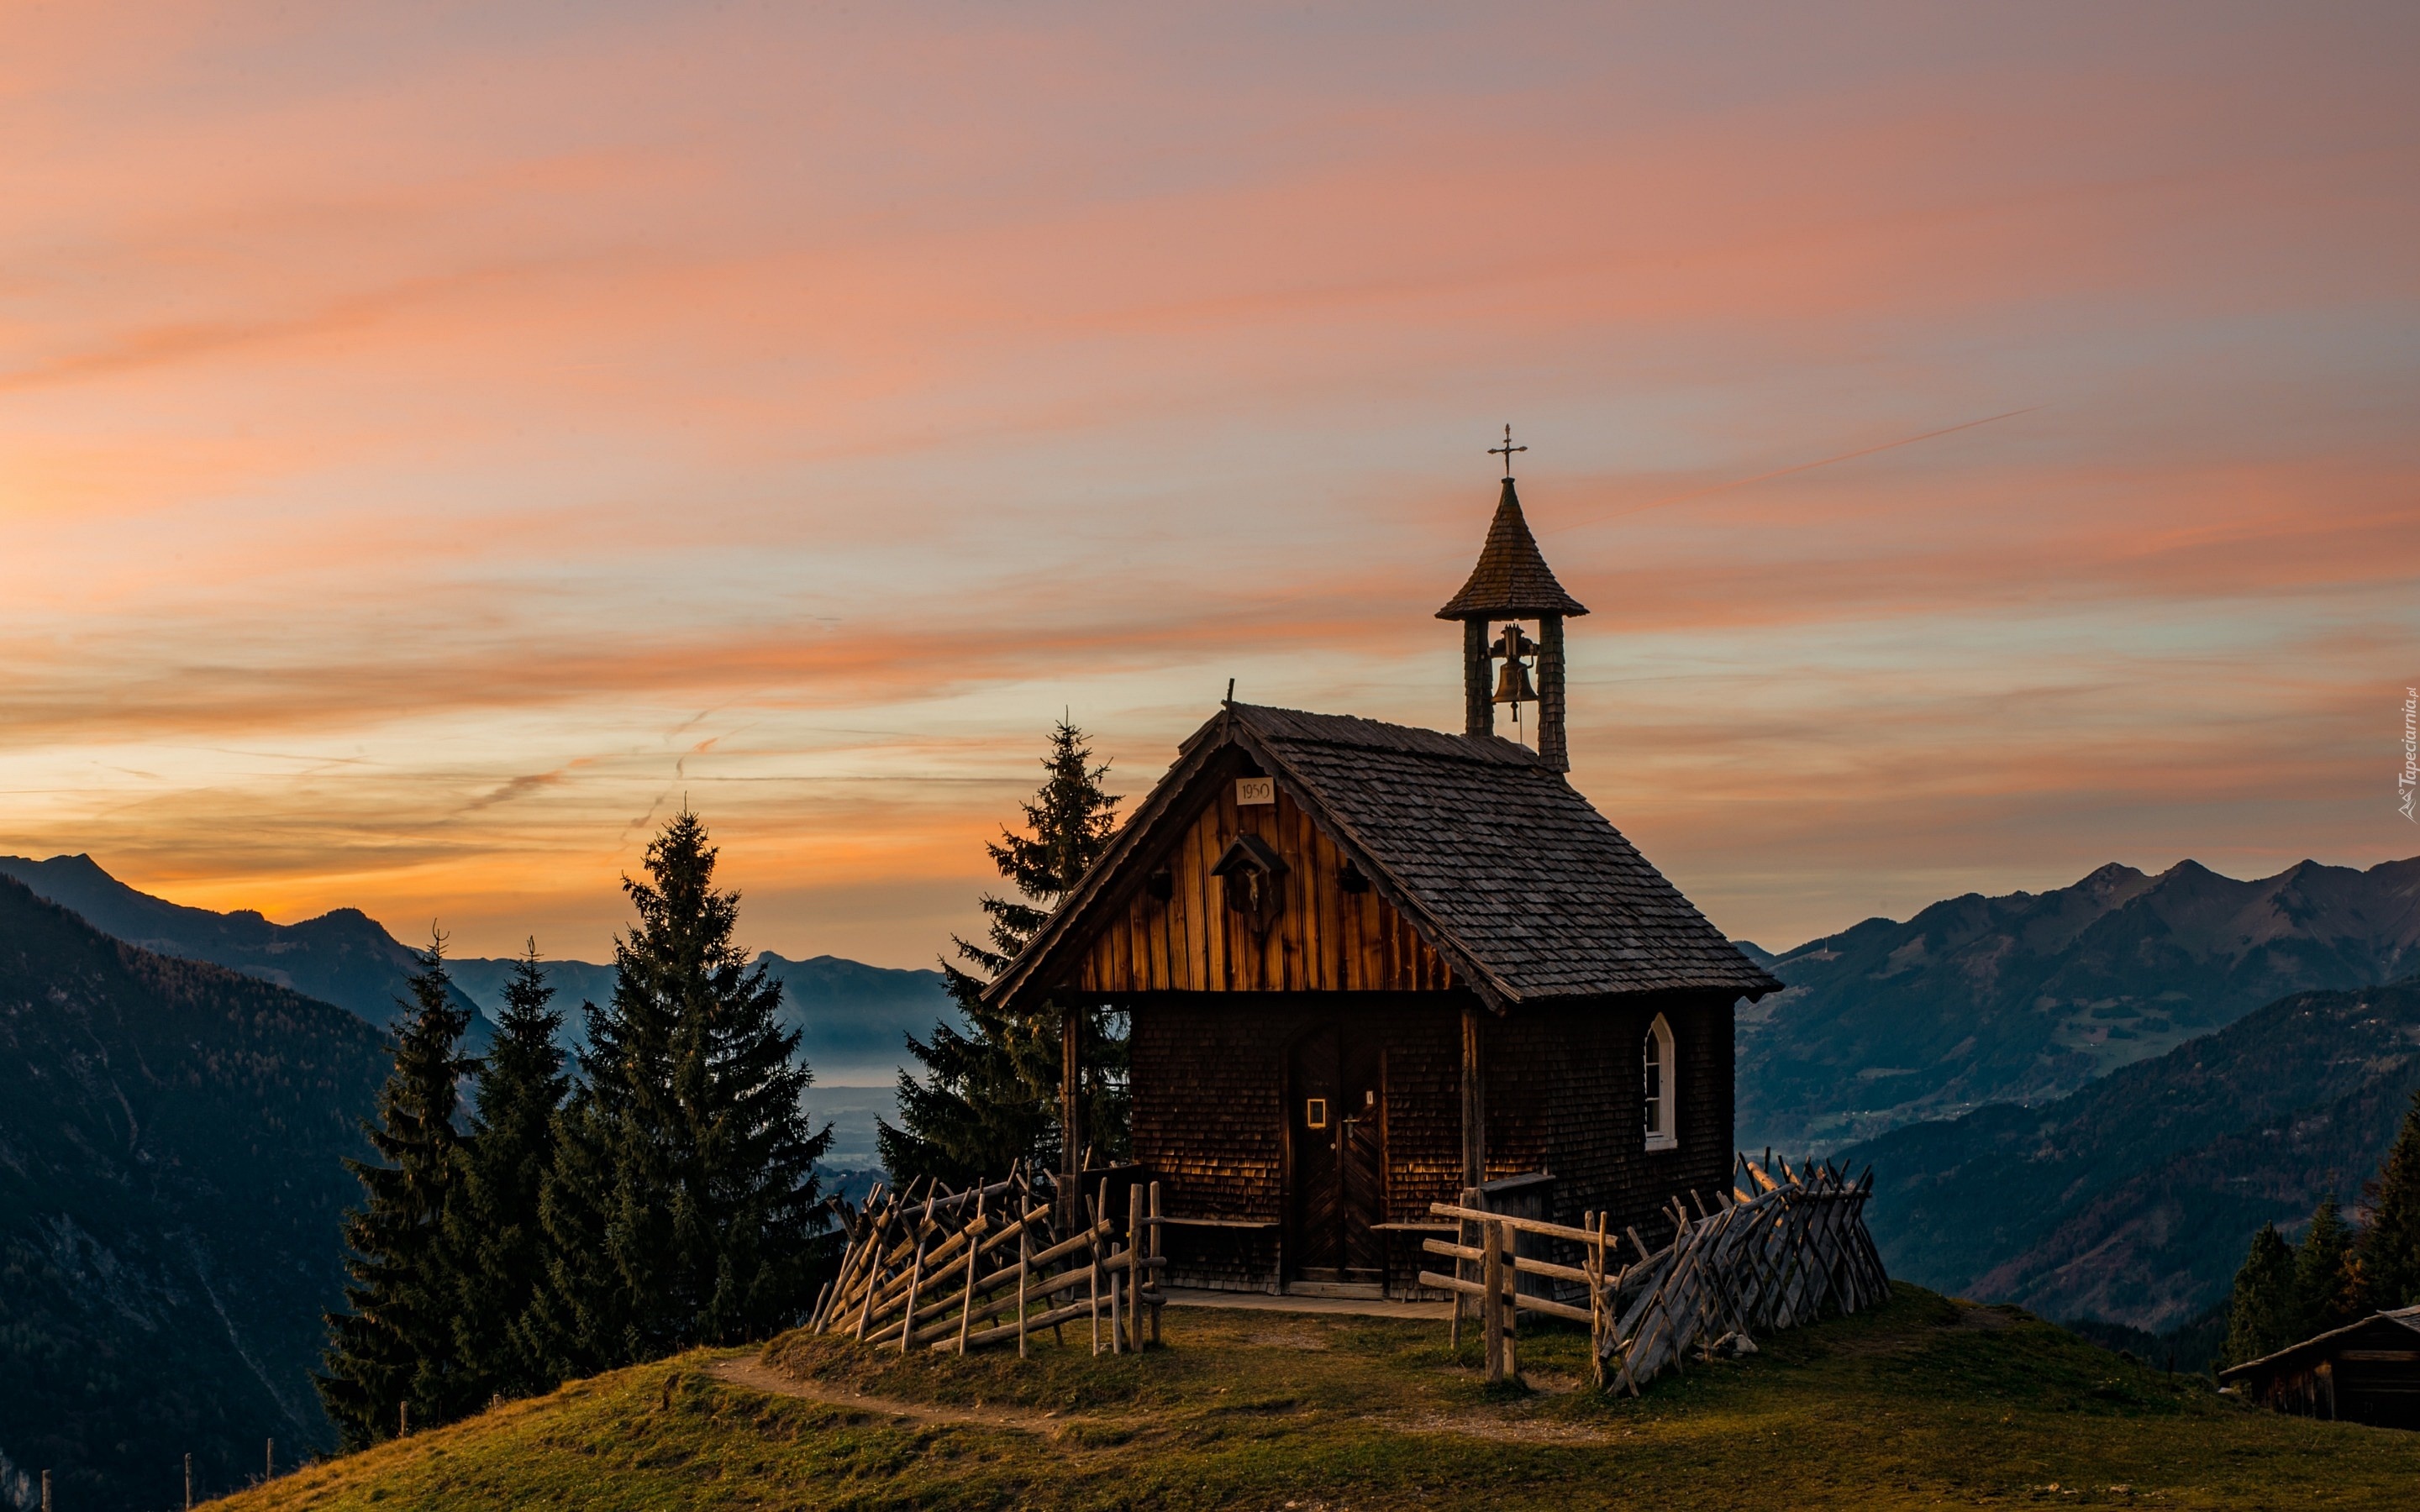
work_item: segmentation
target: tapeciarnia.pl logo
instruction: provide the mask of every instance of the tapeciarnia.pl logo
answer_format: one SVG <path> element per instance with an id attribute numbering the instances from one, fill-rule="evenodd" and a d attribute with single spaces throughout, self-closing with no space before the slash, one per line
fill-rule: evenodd
<path id="1" fill-rule="evenodd" d="M 2407 687 L 2407 696 L 2401 706 L 2403 724 L 2402 741 L 2403 767 L 2397 778 L 2398 811 L 2409 821 L 2420 823 L 2414 812 L 2415 789 L 2420 789 L 2420 688 Z"/>

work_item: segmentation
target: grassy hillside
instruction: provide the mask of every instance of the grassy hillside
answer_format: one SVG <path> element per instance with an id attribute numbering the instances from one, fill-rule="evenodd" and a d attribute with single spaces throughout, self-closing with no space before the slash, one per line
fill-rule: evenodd
<path id="1" fill-rule="evenodd" d="M 1475 1349 L 1449 1356 L 1442 1324 L 1171 1308 L 1164 1352 L 1093 1360 L 1077 1335 L 1021 1367 L 1013 1356 L 902 1358 L 794 1335 L 763 1350 L 704 1352 L 618 1373 L 254 1489 L 223 1504 L 231 1510 L 562 1505 L 606 1509 L 747 1507 L 1391 1507 L 1400 1506 L 1916 1507 L 1989 1500 L 2174 1506 L 2392 1505 L 2420 1481 L 2420 1435 L 2285 1419 L 2232 1405 L 2192 1379 L 2170 1381 L 2011 1310 L 1973 1306 L 1904 1287 L 1887 1308 L 1781 1336 L 1753 1359 L 1696 1366 L 1636 1400 L 1603 1400 L 1579 1385 L 1586 1339 L 1569 1333 L 1526 1341 L 1531 1390 L 1488 1389 L 1475 1375 Z"/>

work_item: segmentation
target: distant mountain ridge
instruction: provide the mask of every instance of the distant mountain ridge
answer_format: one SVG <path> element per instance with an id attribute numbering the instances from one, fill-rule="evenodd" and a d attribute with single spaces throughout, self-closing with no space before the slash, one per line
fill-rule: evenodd
<path id="1" fill-rule="evenodd" d="M 1912 1122 L 1958 1116 L 1990 1103 L 2041 1103 L 2071 1093 L 2099 1076 L 2228 1024 L 2258 1006 L 2297 991 L 2350 989 L 2395 979 L 2420 967 L 2420 857 L 2358 870 L 2304 862 L 2269 878 L 2237 882 L 2187 860 L 2154 877 L 2122 865 L 2103 866 L 2070 887 L 1993 897 L 1972 894 L 1933 904 L 1904 922 L 1875 918 L 1769 959 L 1788 989 L 1737 1013 L 1738 1128 L 1743 1145 L 1829 1149 Z"/>
<path id="2" fill-rule="evenodd" d="M 346 1011 L 221 966 L 162 956 L 119 942 L 12 878 L 0 877 L 0 1459 L 28 1473 L 55 1468 L 58 1506 L 169 1506 L 180 1492 L 179 1455 L 194 1452 L 202 1494 L 231 1490 L 274 1435 L 286 1458 L 334 1443 L 308 1378 L 322 1340 L 320 1311 L 341 1301 L 339 1213 L 360 1192 L 341 1159 L 369 1153 L 360 1127 L 388 1066 L 380 1030 Z"/>
<path id="3" fill-rule="evenodd" d="M 813 1119 L 832 1124 L 836 1139 L 827 1158 L 835 1169 L 861 1170 L 877 1165 L 876 1121 L 898 1118 L 892 1088 L 906 1058 L 905 1036 L 929 1039 L 937 1020 L 966 1028 L 939 971 L 876 967 L 830 955 L 794 961 L 767 950 L 757 957 L 785 987 L 781 1016 L 801 1034 L 799 1052 L 815 1076 L 805 1101 Z M 613 966 L 572 961 L 543 961 L 541 966 L 566 1016 L 563 1039 L 571 1046 L 582 1040 L 581 1002 L 609 1000 L 616 977 Z M 448 964 L 456 981 L 492 1016 L 501 1011 L 503 989 L 515 962 L 500 958 L 471 958 Z"/>
<path id="4" fill-rule="evenodd" d="M 1990 1302 L 2014 1302 L 2053 1319 L 2093 1318 L 2158 1332 L 2182 1323 L 2224 1297 L 2253 1232 L 2265 1221 L 2288 1226 L 2304 1218 L 2322 1191 L 2350 1198 L 2375 1171 L 2420 1083 L 2420 975 L 2382 988 L 2293 994 L 2160 1057 L 2127 1066 L 2067 1097 L 2038 1108 L 1998 1103 L 1955 1120 L 1907 1126 L 1842 1151 L 1842 1158 L 1875 1168 L 1871 1227 L 1894 1275 Z"/>
<path id="5" fill-rule="evenodd" d="M 216 964 L 337 1005 L 381 1027 L 391 1023 L 418 962 L 415 952 L 358 909 L 343 908 L 291 925 L 279 925 L 252 909 L 223 913 L 167 902 L 130 887 L 82 853 L 39 861 L 0 856 L 0 876 L 14 877 L 44 899 L 73 910 L 104 933 L 160 954 Z M 801 1033 L 800 1052 L 820 1083 L 837 1087 L 889 1087 L 905 1062 L 904 1035 L 929 1036 L 937 1020 L 964 1027 L 939 971 L 877 967 L 829 954 L 795 961 L 767 950 L 758 957 L 784 985 L 783 1017 Z M 473 957 L 448 961 L 458 1006 L 477 1012 L 468 1042 L 474 1053 L 485 1050 L 515 960 Z M 541 964 L 566 1015 L 566 1041 L 577 1044 L 581 1035 L 579 1004 L 610 999 L 615 976 L 612 964 L 545 959 Z"/>
<path id="6" fill-rule="evenodd" d="M 406 979 L 418 969 L 416 954 L 359 909 L 343 908 L 291 925 L 275 924 L 253 909 L 223 913 L 166 902 L 131 887 L 108 873 L 86 854 L 39 860 L 0 856 L 0 875 L 12 877 L 47 901 L 70 909 L 106 934 L 158 954 L 215 964 L 346 1009 L 366 1022 L 383 1028 L 399 1014 L 398 999 L 410 1000 Z M 489 1020 L 475 1019 L 471 1041 L 482 1049 L 489 1035 Z M 468 1010 L 478 1006 L 458 990 L 457 1006 Z"/>
<path id="7" fill-rule="evenodd" d="M 928 1038 L 938 1019 L 964 1027 L 939 971 L 878 967 L 830 955 L 795 961 L 766 950 L 756 957 L 784 987 L 781 1017 L 801 1035 L 799 1051 L 821 1087 L 890 1087 L 905 1058 L 904 1035 Z M 541 969 L 557 993 L 554 1006 L 566 1012 L 566 1038 L 576 1044 L 582 1034 L 580 1004 L 609 1001 L 614 986 L 614 967 L 583 962 L 541 960 Z M 501 1011 L 504 987 L 517 963 L 507 958 L 467 958 L 448 964 L 457 985 L 491 1016 Z"/>

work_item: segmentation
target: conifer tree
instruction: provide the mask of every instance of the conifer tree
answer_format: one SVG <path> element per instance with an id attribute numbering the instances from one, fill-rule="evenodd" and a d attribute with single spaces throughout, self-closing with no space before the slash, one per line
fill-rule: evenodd
<path id="1" fill-rule="evenodd" d="M 521 1333 L 523 1347 L 542 1376 L 558 1381 L 595 1373 L 637 1356 L 630 1296 L 606 1243 L 614 1194 L 611 1121 L 585 1079 L 576 1079 L 553 1126 L 552 1159 L 542 1179 L 539 1206 L 546 1279 L 529 1307 Z M 610 1009 L 584 1001 L 581 1010 L 591 1033 Z"/>
<path id="2" fill-rule="evenodd" d="M 2361 1257 L 2374 1305 L 2388 1310 L 2420 1304 L 2420 1089 L 2416 1089 L 2396 1141 L 2382 1164 L 2371 1205 L 2371 1219 L 2363 1235 Z"/>
<path id="3" fill-rule="evenodd" d="M 608 1006 L 587 1006 L 589 1043 L 579 1055 L 583 1085 L 561 1121 L 556 1172 L 542 1201 L 552 1252 L 548 1302 L 534 1317 L 533 1337 L 559 1365 L 584 1370 L 654 1358 L 689 1346 L 764 1337 L 798 1319 L 835 1255 L 814 1169 L 831 1134 L 811 1130 L 799 1103 L 811 1074 L 795 1055 L 799 1037 L 777 1020 L 782 986 L 734 942 L 738 896 L 713 887 L 716 853 L 699 818 L 685 810 L 669 822 L 645 851 L 646 882 L 624 879 L 639 921 L 616 945 L 617 985 Z"/>
<path id="4" fill-rule="evenodd" d="M 540 1223 L 541 1186 L 553 1162 L 556 1115 L 569 1085 L 556 1039 L 563 1016 L 549 1007 L 554 991 L 544 979 L 534 938 L 507 984 L 494 1043 L 474 1077 L 473 1127 L 463 1148 L 462 1182 L 446 1228 L 458 1292 L 454 1331 L 467 1395 L 475 1402 L 536 1394 L 556 1384 L 528 1317 L 546 1278 L 546 1238 Z"/>
<path id="5" fill-rule="evenodd" d="M 2296 1283 L 2296 1254 L 2271 1224 L 2264 1224 L 2251 1242 L 2247 1257 L 2234 1281 L 2225 1357 L 2233 1364 L 2265 1357 L 2298 1340 L 2301 1306 Z"/>
<path id="6" fill-rule="evenodd" d="M 329 1340 L 315 1384 L 346 1448 L 358 1448 L 396 1434 L 407 1403 L 413 1422 L 431 1426 L 459 1416 L 470 1405 L 452 1332 L 458 1293 L 445 1238 L 445 1221 L 461 1179 L 459 1138 L 455 1127 L 458 1079 L 473 1064 L 459 1053 L 469 1015 L 454 1007 L 442 956 L 443 936 L 436 935 L 409 983 L 413 999 L 397 1024 L 393 1070 L 380 1095 L 376 1120 L 364 1125 L 377 1160 L 346 1162 L 365 1188 L 363 1205 L 346 1213 L 347 1312 L 326 1314 Z"/>
<path id="7" fill-rule="evenodd" d="M 985 986 L 1009 964 L 1109 842 L 1120 798 L 1103 791 L 1108 764 L 1097 764 L 1081 731 L 1064 718 L 1051 732 L 1043 786 L 1022 807 L 1028 834 L 1002 829 L 1001 841 L 985 846 L 990 859 L 1017 896 L 985 895 L 980 903 L 989 921 L 988 946 L 953 937 L 959 962 L 941 962 L 946 985 L 971 1032 L 938 1023 L 929 1041 L 906 1040 L 922 1074 L 902 1072 L 898 1086 L 900 1126 L 879 1123 L 876 1141 L 886 1169 L 899 1183 L 928 1176 L 956 1186 L 1001 1177 L 1020 1157 L 1050 1169 L 1060 1157 L 1063 1008 L 1052 1003 L 1020 1016 L 1001 1013 L 980 1001 Z M 1122 1015 L 1079 1008 L 1080 1112 L 1087 1136 L 1107 1156 L 1123 1154 L 1126 1138 L 1125 1072 L 1127 1049 Z"/>
<path id="8" fill-rule="evenodd" d="M 2311 1225 L 2295 1254 L 2295 1288 L 2298 1304 L 2297 1340 L 2349 1323 L 2363 1315 L 2360 1277 L 2352 1264 L 2354 1231 L 2343 1219 L 2337 1199 L 2331 1194 L 2322 1197 L 2314 1211 Z"/>

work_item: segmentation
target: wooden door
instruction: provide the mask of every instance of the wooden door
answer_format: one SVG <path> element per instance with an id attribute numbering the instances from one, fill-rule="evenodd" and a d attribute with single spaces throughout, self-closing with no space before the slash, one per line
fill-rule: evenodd
<path id="1" fill-rule="evenodd" d="M 1318 1027 L 1296 1041 L 1290 1055 L 1289 1103 L 1292 1199 L 1287 1247 L 1294 1277 L 1321 1282 L 1377 1282 L 1383 1279 L 1382 1236 L 1374 1227 L 1383 1221 L 1385 1196 L 1384 1105 L 1383 1066 L 1375 1043 L 1339 1026 Z"/>

